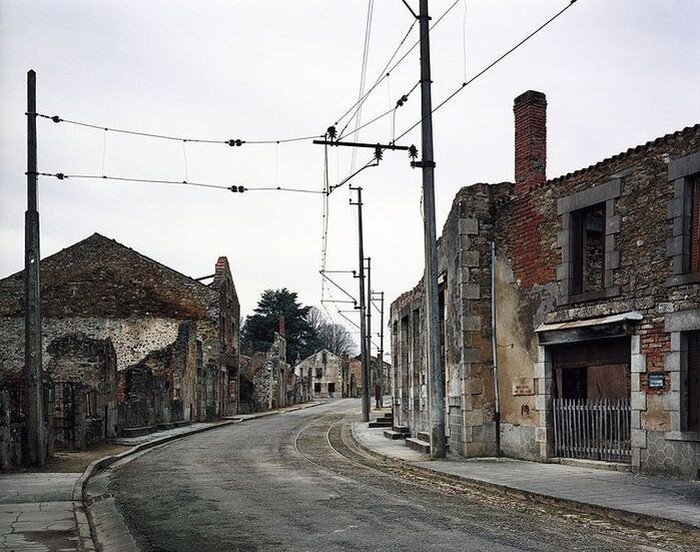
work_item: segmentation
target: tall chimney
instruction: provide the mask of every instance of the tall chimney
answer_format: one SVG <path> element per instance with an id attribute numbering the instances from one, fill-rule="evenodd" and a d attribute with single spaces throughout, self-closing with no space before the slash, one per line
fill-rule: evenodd
<path id="1" fill-rule="evenodd" d="M 278 333 L 283 337 L 286 337 L 286 327 L 285 318 L 283 315 L 279 316 L 279 329 Z"/>
<path id="2" fill-rule="evenodd" d="M 526 193 L 546 180 L 546 97 L 543 93 L 530 90 L 515 98 L 514 103 L 515 127 L 515 190 L 516 194 Z"/>

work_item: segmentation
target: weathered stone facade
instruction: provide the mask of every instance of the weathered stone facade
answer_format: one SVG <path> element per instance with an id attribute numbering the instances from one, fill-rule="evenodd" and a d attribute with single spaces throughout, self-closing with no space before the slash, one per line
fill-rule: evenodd
<path id="1" fill-rule="evenodd" d="M 555 455 L 552 400 L 565 395 L 617 400 L 622 388 L 629 408 L 629 462 L 633 469 L 696 477 L 700 468 L 700 432 L 686 430 L 688 403 L 699 398 L 689 395 L 687 335 L 700 329 L 700 277 L 689 270 L 691 209 L 690 187 L 700 176 L 700 124 L 663 137 L 552 181 L 545 179 L 546 152 L 545 99 L 541 93 L 529 92 L 516 99 L 516 183 L 476 184 L 459 191 L 438 244 L 446 384 L 446 431 L 451 451 L 468 456 L 503 454 L 534 460 L 548 460 Z M 428 430 L 427 379 L 424 350 L 423 290 L 421 285 L 394 301 L 391 314 L 396 425 L 408 425 L 413 433 Z M 622 343 L 622 353 L 592 368 L 583 342 L 605 349 L 607 343 Z M 493 272 L 495 287 L 495 336 L 498 382 L 494 385 L 491 279 Z M 589 386 L 581 395 L 572 395 L 575 385 Z M 579 363 L 558 363 L 576 356 Z M 497 392 L 500 417 L 495 414 Z M 618 381 L 623 369 L 626 381 Z"/>
<path id="2" fill-rule="evenodd" d="M 120 408 L 109 407 L 111 398 L 99 399 L 108 405 L 107 435 L 135 424 L 167 425 L 175 421 L 209 419 L 236 412 L 238 387 L 239 304 L 226 257 L 218 258 L 211 286 L 190 278 L 104 236 L 93 235 L 41 261 L 42 328 L 44 349 L 43 362 L 46 373 L 59 371 L 59 376 L 116 394 Z M 20 376 L 24 361 L 23 276 L 22 272 L 0 280 L 0 372 L 12 377 Z M 88 349 L 106 341 L 110 343 L 116 374 L 109 385 L 96 383 L 88 366 L 97 356 L 87 354 Z M 65 355 L 67 344 L 71 344 L 75 354 Z M 125 405 L 128 400 L 135 408 L 132 414 Z M 137 387 L 142 396 L 135 397 Z"/>
<path id="3" fill-rule="evenodd" d="M 241 405 L 245 412 L 259 412 L 281 408 L 295 404 L 306 402 L 312 398 L 309 381 L 304 375 L 297 373 L 287 361 L 287 344 L 286 339 L 281 333 L 275 332 L 273 343 L 267 351 L 254 353 L 251 357 L 245 356 L 241 358 Z"/>
<path id="4" fill-rule="evenodd" d="M 329 351 L 324 349 L 308 357 L 295 366 L 295 373 L 299 376 L 305 378 L 312 383 L 311 390 L 315 398 L 324 398 L 346 396 L 343 390 L 347 388 L 348 361 L 347 357 L 343 358 Z M 343 378 L 344 374 L 346 379 Z"/>

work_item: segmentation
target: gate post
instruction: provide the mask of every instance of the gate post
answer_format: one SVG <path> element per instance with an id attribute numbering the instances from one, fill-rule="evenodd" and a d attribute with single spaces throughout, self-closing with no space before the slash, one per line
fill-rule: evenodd
<path id="1" fill-rule="evenodd" d="M 73 391 L 72 395 L 73 405 L 73 418 L 72 422 L 74 427 L 73 441 L 73 447 L 78 450 L 84 450 L 86 447 L 86 386 L 81 382 L 74 382 L 72 385 Z"/>

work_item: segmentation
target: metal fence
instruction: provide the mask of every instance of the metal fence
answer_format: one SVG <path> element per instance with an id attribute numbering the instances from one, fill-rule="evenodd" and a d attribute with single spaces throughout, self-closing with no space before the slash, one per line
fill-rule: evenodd
<path id="1" fill-rule="evenodd" d="M 612 462 L 630 462 L 630 401 L 622 399 L 601 399 L 597 400 L 575 399 L 553 399 L 554 451 L 556 456 L 561 457 L 597 460 Z"/>

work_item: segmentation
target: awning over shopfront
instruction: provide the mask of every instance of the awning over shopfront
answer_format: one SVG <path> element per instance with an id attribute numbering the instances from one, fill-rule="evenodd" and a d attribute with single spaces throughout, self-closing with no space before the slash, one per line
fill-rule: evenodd
<path id="1" fill-rule="evenodd" d="M 541 345 L 561 344 L 596 339 L 625 336 L 631 334 L 633 325 L 643 319 L 643 315 L 637 311 L 630 312 L 600 317 L 540 325 L 535 331 Z"/>

